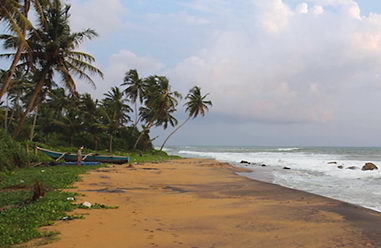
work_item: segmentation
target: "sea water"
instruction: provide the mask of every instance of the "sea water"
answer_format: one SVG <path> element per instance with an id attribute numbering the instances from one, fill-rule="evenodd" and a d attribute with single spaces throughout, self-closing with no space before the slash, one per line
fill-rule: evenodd
<path id="1" fill-rule="evenodd" d="M 247 177 L 272 183 L 295 189 L 313 193 L 358 205 L 381 212 L 381 148 L 325 147 L 227 147 L 205 146 L 171 146 L 166 149 L 168 153 L 185 157 L 191 157 L 212 158 L 224 162 L 228 162 L 237 166 L 252 169 L 252 173 L 243 173 Z M 371 162 L 379 166 L 380 170 L 368 171 L 362 171 L 361 168 L 366 162 Z M 243 159 L 252 163 L 249 165 L 240 163 Z M 291 168 L 288 171 L 284 167 Z M 266 164 L 266 168 L 261 166 Z"/>

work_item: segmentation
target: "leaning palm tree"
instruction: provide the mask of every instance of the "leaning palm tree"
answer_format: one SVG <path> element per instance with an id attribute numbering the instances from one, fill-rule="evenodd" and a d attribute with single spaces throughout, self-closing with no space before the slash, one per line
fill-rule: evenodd
<path id="1" fill-rule="evenodd" d="M 169 81 L 166 77 L 160 76 L 150 76 L 145 80 L 144 93 L 145 100 L 144 102 L 144 106 L 140 108 L 140 115 L 141 119 L 146 123 L 143 125 L 143 129 L 136 141 L 133 148 L 136 149 L 137 146 L 143 135 L 147 133 L 154 126 L 161 126 L 165 129 L 169 126 L 167 125 L 176 126 L 178 121 L 171 115 L 176 111 L 176 107 L 178 104 L 178 99 L 182 98 L 181 94 L 176 91 L 172 91 L 170 86 Z"/>
<path id="2" fill-rule="evenodd" d="M 95 87 L 95 83 L 87 73 L 98 75 L 103 78 L 102 72 L 91 64 L 95 61 L 94 56 L 74 50 L 86 39 L 91 39 L 97 36 L 96 32 L 91 29 L 76 33 L 72 33 L 69 24 L 69 16 L 70 5 L 64 5 L 58 0 L 50 0 L 48 7 L 41 13 L 45 17 L 39 17 L 40 21 L 44 19 L 46 23 L 39 23 L 39 28 L 34 31 L 28 41 L 32 54 L 32 58 L 34 67 L 36 72 L 35 77 L 36 83 L 34 91 L 30 98 L 25 111 L 21 116 L 17 127 L 14 132 L 14 137 L 17 137 L 23 125 L 28 114 L 35 108 L 38 103 L 38 99 L 45 85 L 51 88 L 51 81 L 56 73 L 61 77 L 63 83 L 73 95 L 77 95 L 76 84 L 73 78 L 75 76 L 86 80 Z"/>
<path id="3" fill-rule="evenodd" d="M 37 13 L 42 13 L 42 6 L 45 6 L 49 3 L 45 0 L 25 0 L 23 5 L 19 4 L 19 1 L 13 0 L 1 0 L 0 9 L 0 21 L 5 21 L 8 25 L 9 29 L 12 33 L 16 33 L 15 47 L 14 47 L 16 51 L 14 55 L 6 76 L 0 89 L 0 101 L 11 85 L 12 79 L 16 71 L 17 64 L 18 64 L 21 58 L 23 53 L 27 51 L 28 45 L 26 39 L 26 35 L 28 30 L 32 29 L 32 25 L 28 19 L 28 14 L 32 4 Z M 41 24 L 45 22 L 42 15 L 39 15 Z"/>
<path id="4" fill-rule="evenodd" d="M 134 126 L 136 127 L 138 123 L 138 102 L 142 103 L 143 101 L 144 89 L 144 79 L 140 78 L 138 73 L 137 70 L 133 69 L 134 70 L 129 70 L 126 74 L 124 79 L 124 83 L 122 83 L 122 86 L 127 86 L 127 88 L 123 91 L 126 95 L 131 101 L 135 106 L 134 113 L 135 111 L 135 121 Z"/>
<path id="5" fill-rule="evenodd" d="M 196 86 L 191 89 L 186 97 L 187 102 L 185 104 L 187 114 L 188 112 L 188 117 L 184 122 L 171 132 L 167 138 L 164 141 L 160 149 L 160 151 L 163 149 L 166 143 L 172 135 L 178 131 L 181 128 L 191 119 L 193 119 L 200 115 L 204 117 L 206 113 L 209 109 L 209 106 L 212 106 L 212 102 L 210 100 L 206 100 L 206 98 L 209 94 L 202 96 L 200 87 Z"/>

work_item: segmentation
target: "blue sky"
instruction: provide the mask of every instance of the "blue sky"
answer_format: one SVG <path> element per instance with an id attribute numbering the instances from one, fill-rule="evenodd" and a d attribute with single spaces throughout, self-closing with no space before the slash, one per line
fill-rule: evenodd
<path id="1" fill-rule="evenodd" d="M 101 37 L 83 45 L 82 49 L 95 55 L 98 65 L 105 73 L 105 80 L 97 79 L 97 90 L 78 81 L 80 92 L 89 92 L 99 97 L 112 86 L 120 85 L 125 71 L 135 68 L 144 76 L 155 74 L 167 75 L 175 88 L 184 94 L 195 84 L 200 85 L 204 91 L 209 93 L 214 105 L 207 117 L 193 121 L 171 140 L 169 144 L 220 145 L 304 145 L 381 146 L 381 112 L 379 108 L 381 96 L 381 1 L 371 0 L 183 0 L 176 1 L 169 0 L 67 0 L 72 6 L 72 23 L 75 30 L 90 27 L 98 31 Z M 155 129 L 152 136 L 158 136 L 158 145 L 171 130 Z M 180 112 L 178 116 L 180 122 L 185 116 Z"/>

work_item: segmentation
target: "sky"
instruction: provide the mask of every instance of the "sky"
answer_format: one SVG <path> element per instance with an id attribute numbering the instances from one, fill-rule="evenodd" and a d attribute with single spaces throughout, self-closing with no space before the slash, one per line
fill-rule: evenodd
<path id="1" fill-rule="evenodd" d="M 142 76 L 157 74 L 167 76 L 175 89 L 185 95 L 192 86 L 199 85 L 205 93 L 209 93 L 214 105 L 206 117 L 193 120 L 168 142 L 173 145 L 244 145 L 267 146 L 381 146 L 381 1 L 376 0 L 168 0 L 65 0 L 72 5 L 72 25 L 75 32 L 90 27 L 97 31 L 100 37 L 83 45 L 81 49 L 94 55 L 97 59 L 96 63 L 105 74 L 104 80 L 96 78 L 97 88 L 93 89 L 84 82 L 78 82 L 79 90 L 100 97 L 113 86 L 119 86 L 122 82 L 124 73 L 130 69 L 137 69 Z M 158 128 L 152 131 L 152 137 L 160 136 L 154 141 L 158 146 L 170 131 Z M 180 122 L 185 118 L 182 107 L 177 116 Z"/>

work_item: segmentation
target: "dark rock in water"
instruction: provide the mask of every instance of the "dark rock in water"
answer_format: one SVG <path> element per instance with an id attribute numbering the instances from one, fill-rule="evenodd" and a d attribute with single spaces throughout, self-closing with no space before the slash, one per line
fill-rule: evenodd
<path id="1" fill-rule="evenodd" d="M 239 163 L 244 164 L 252 164 L 250 162 L 243 160 Z"/>
<path id="2" fill-rule="evenodd" d="M 338 163 L 336 162 L 328 162 L 328 164 L 335 165 Z"/>
<path id="3" fill-rule="evenodd" d="M 263 167 L 266 167 L 266 165 L 264 164 L 260 165 Z"/>
<path id="4" fill-rule="evenodd" d="M 287 170 L 291 170 L 291 168 L 287 167 L 283 167 L 283 169 Z"/>
<path id="5" fill-rule="evenodd" d="M 339 166 L 336 168 L 343 169 L 343 166 L 339 165 L 341 166 Z"/>
<path id="6" fill-rule="evenodd" d="M 345 169 L 355 170 L 358 168 L 354 166 L 350 166 L 352 167 L 348 167 Z"/>
<path id="7" fill-rule="evenodd" d="M 378 168 L 375 164 L 371 163 L 366 163 L 362 168 L 363 171 L 372 170 L 378 170 Z"/>

